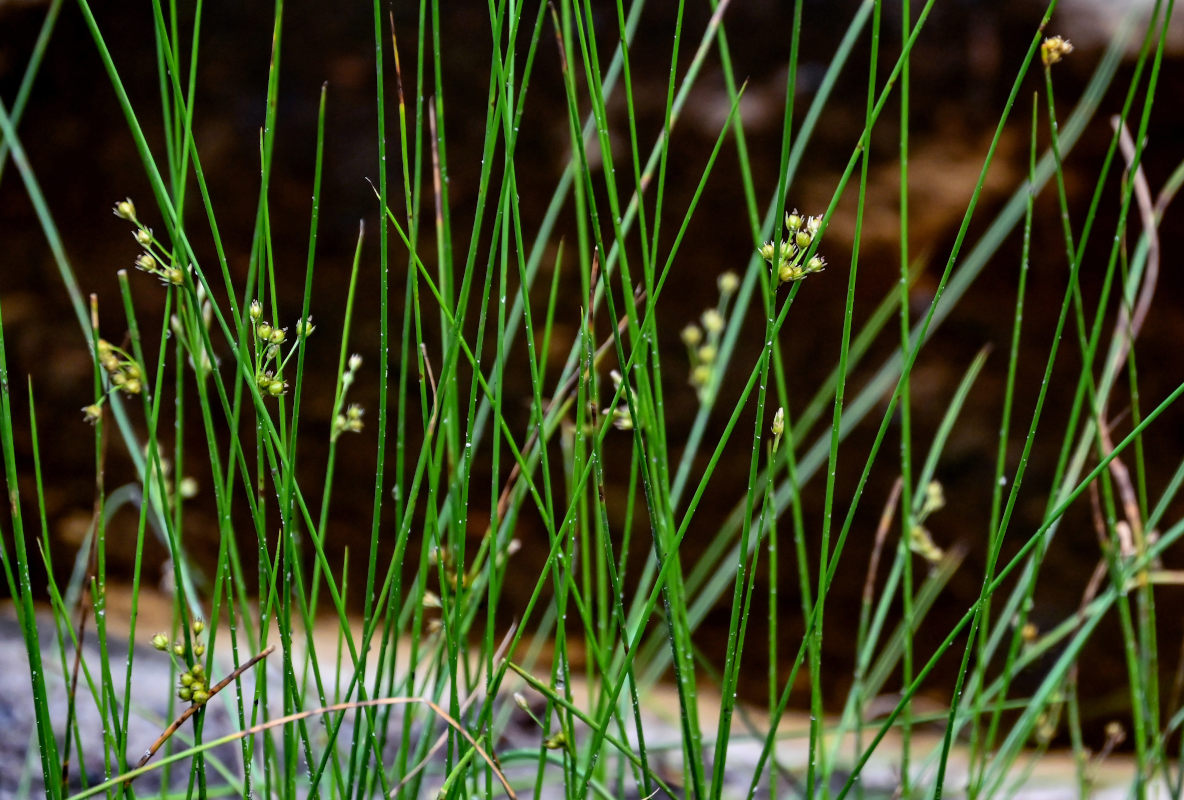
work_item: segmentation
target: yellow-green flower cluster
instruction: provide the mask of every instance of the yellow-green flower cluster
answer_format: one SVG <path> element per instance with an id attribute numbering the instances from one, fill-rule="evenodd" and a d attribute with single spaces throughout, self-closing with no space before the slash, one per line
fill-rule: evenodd
<path id="1" fill-rule="evenodd" d="M 1046 68 L 1061 61 L 1063 57 L 1073 52 L 1074 48 L 1070 41 L 1058 35 L 1044 39 L 1041 45 L 1041 53 L 1042 63 Z"/>
<path id="2" fill-rule="evenodd" d="M 944 552 L 933 540 L 929 530 L 923 525 L 928 516 L 944 507 L 945 503 L 944 493 L 941 484 L 936 481 L 931 481 L 926 488 L 925 498 L 921 508 L 916 517 L 910 531 L 909 546 L 912 551 L 930 563 L 935 564 L 943 558 Z"/>
<path id="3" fill-rule="evenodd" d="M 785 222 L 787 237 L 778 245 L 771 241 L 766 243 L 759 248 L 759 253 L 776 272 L 779 284 L 800 280 L 810 274 L 822 271 L 826 265 L 825 259 L 816 255 L 806 259 L 806 255 L 821 228 L 822 218 L 818 216 L 802 216 L 796 210 L 786 214 Z"/>
<path id="4" fill-rule="evenodd" d="M 202 705 L 210 698 L 209 679 L 200 660 L 207 650 L 200 637 L 205 630 L 204 620 L 198 619 L 191 624 L 192 637 L 190 647 L 179 641 L 170 646 L 169 637 L 164 633 L 158 633 L 153 636 L 151 642 L 154 648 L 163 652 L 169 652 L 180 671 L 177 698 L 195 705 Z"/>
<path id="5" fill-rule="evenodd" d="M 611 370 L 610 375 L 614 388 L 614 396 L 621 395 L 622 400 L 619 405 L 611 409 L 605 409 L 603 413 L 612 417 L 612 424 L 619 430 L 627 431 L 634 429 L 633 418 L 626 400 L 621 392 L 623 377 L 617 370 Z"/>
<path id="6" fill-rule="evenodd" d="M 109 391 L 121 391 L 128 395 L 138 395 L 144 390 L 144 371 L 131 354 L 103 339 L 97 341 L 97 358 L 109 381 Z M 108 395 L 104 394 L 96 403 L 87 406 L 82 409 L 87 422 L 95 425 L 102 417 L 102 405 Z"/>
<path id="7" fill-rule="evenodd" d="M 143 370 L 133 357 L 123 349 L 115 346 L 103 339 L 99 339 L 97 345 L 97 353 L 99 361 L 113 386 L 126 394 L 135 395 L 140 394 L 143 388 Z"/>
<path id="8" fill-rule="evenodd" d="M 687 348 L 690 364 L 689 383 L 696 389 L 701 403 L 706 403 L 710 400 L 717 368 L 719 346 L 726 323 L 726 312 L 730 300 L 739 287 L 739 277 L 732 271 L 721 274 L 717 280 L 719 300 L 715 307 L 707 309 L 701 314 L 699 324 L 691 323 L 682 329 L 681 338 Z"/>
<path id="9" fill-rule="evenodd" d="M 363 418 L 364 410 L 360 404 L 350 403 L 343 412 L 341 410 L 348 392 L 356 378 L 356 374 L 362 363 L 362 357 L 356 353 L 349 357 L 346 371 L 342 373 L 340 383 L 340 393 L 335 404 L 336 411 L 330 433 L 330 440 L 335 441 L 342 433 L 349 432 L 360 433 L 364 426 Z"/>
<path id="10" fill-rule="evenodd" d="M 151 229 L 137 219 L 134 203 L 128 198 L 115 204 L 113 212 L 118 218 L 134 223 L 133 237 L 144 250 L 136 259 L 134 264 L 137 269 L 153 275 L 166 284 L 177 286 L 183 285 L 185 280 L 185 270 L 176 265 L 171 255 L 161 247 L 154 237 Z"/>
<path id="11" fill-rule="evenodd" d="M 779 447 L 785 428 L 785 412 L 784 407 L 779 407 L 775 413 L 771 427 L 771 431 L 773 435 L 772 451 L 775 453 Z"/>
<path id="12" fill-rule="evenodd" d="M 274 326 L 269 322 L 262 320 L 262 306 L 258 300 L 253 300 L 248 310 L 249 328 L 253 334 L 251 338 L 255 357 L 255 378 L 260 391 L 274 397 L 279 397 L 286 393 L 288 385 L 283 378 L 284 367 L 295 353 L 297 348 L 314 330 L 311 318 L 299 320 L 296 324 L 296 337 L 286 355 L 283 354 L 283 346 L 288 340 L 286 328 Z"/>

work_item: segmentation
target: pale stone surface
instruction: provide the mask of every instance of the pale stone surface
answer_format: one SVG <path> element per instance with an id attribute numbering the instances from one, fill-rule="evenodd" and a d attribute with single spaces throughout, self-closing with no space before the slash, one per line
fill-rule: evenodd
<path id="1" fill-rule="evenodd" d="M 43 785 L 34 729 L 30 676 L 22 635 L 12 606 L 0 609 L 0 800 L 43 794 Z M 180 708 L 168 706 L 172 688 L 168 657 L 144 645 L 135 648 L 126 759 L 133 764 Z M 676 788 L 681 778 L 681 750 L 676 697 L 671 687 L 659 687 L 642 698 L 646 742 L 654 770 Z M 1051 754 L 1040 759 L 1020 786 L 1008 787 L 1007 795 L 1024 800 L 1069 800 L 1077 797 L 1070 754 Z M 77 714 L 89 785 L 105 779 L 101 716 L 83 677 L 78 692 Z M 746 798 L 762 745 L 746 733 L 737 717 L 729 750 L 723 797 Z M 42 649 L 59 747 L 65 725 L 66 683 L 50 617 L 40 616 Z M 860 779 L 866 798 L 891 798 L 897 788 L 899 743 L 889 736 L 869 762 Z M 497 754 L 537 749 L 541 732 L 507 696 L 500 700 L 503 712 L 510 715 L 495 746 Z M 779 744 L 779 796 L 798 796 L 807 756 L 803 737 L 784 737 Z M 1128 795 L 1133 772 L 1129 758 L 1113 757 L 1094 771 L 1093 798 L 1120 798 Z M 940 743 L 940 731 L 921 728 L 914 737 L 913 781 L 920 786 L 933 779 L 932 764 L 924 760 Z M 204 711 L 206 740 L 240 729 L 227 705 L 217 700 L 233 700 L 230 687 Z M 208 766 L 206 773 L 210 788 L 242 781 L 239 743 L 224 744 L 213 756 L 229 769 L 229 777 Z M 122 694 L 127 638 L 113 634 L 108 646 L 117 696 Z M 965 753 L 956 749 L 947 774 L 947 796 L 959 797 L 966 780 Z M 282 662 L 277 653 L 268 659 L 269 692 L 275 715 L 282 714 L 280 671 Z M 700 713 L 707 739 L 713 736 L 720 702 L 707 691 L 700 694 Z M 530 761 L 506 761 L 505 774 L 518 786 L 531 786 L 535 768 Z M 839 766 L 834 773 L 832 792 L 839 790 L 849 774 L 842 767 L 851 763 L 855 745 L 848 739 L 838 748 Z M 99 653 L 92 629 L 84 646 L 84 662 L 98 682 Z M 189 759 L 177 763 L 169 782 L 173 789 L 184 790 L 189 778 Z M 159 790 L 161 772 L 153 772 L 136 780 L 138 794 Z M 313 716 L 306 721 L 312 740 L 324 742 L 326 716 Z M 783 731 L 801 733 L 808 727 L 808 719 L 794 714 L 783 723 Z M 521 690 L 537 716 L 544 712 L 542 697 L 526 688 Z M 347 747 L 352 737 L 351 715 L 338 733 L 338 746 Z M 192 720 L 180 729 L 175 741 L 187 747 L 192 735 Z M 390 716 L 391 730 L 402 730 L 403 709 L 396 705 Z M 313 637 L 327 645 L 337 630 L 328 624 Z M 754 798 L 769 798 L 767 766 Z M 585 686 L 572 686 L 573 701 L 585 708 Z M 423 714 L 410 729 L 414 742 L 424 736 Z M 437 768 L 423 785 L 434 792 L 442 779 Z M 254 679 L 244 678 L 245 705 L 249 708 Z M 71 772 L 71 789 L 80 787 L 76 753 Z M 709 774 L 713 748 L 705 741 L 703 765 Z M 385 764 L 394 764 L 396 748 L 392 743 L 383 755 Z M 1149 792 L 1150 797 L 1168 796 L 1158 783 Z M 430 734 L 434 740 L 444 729 L 437 721 Z M 151 638 L 152 627 L 141 627 L 144 642 Z M 211 677 L 214 683 L 230 670 L 228 666 Z M 628 734 L 636 749 L 636 735 L 630 724 Z M 524 800 L 534 795 L 527 789 L 518 793 Z M 145 605 L 145 615 L 152 620 L 151 603 Z M 66 664 L 72 664 L 72 650 L 67 647 Z M 622 800 L 641 797 L 636 791 Z"/>

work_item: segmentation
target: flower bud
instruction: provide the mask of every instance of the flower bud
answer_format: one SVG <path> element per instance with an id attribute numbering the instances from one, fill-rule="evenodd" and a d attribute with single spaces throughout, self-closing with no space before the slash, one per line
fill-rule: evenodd
<path id="1" fill-rule="evenodd" d="M 249 317 L 252 322 L 258 322 L 261 317 L 262 311 L 262 306 L 258 300 L 252 300 L 249 309 Z"/>
<path id="2" fill-rule="evenodd" d="M 710 333 L 718 333 L 723 330 L 725 322 L 723 316 L 715 309 L 709 309 L 703 312 L 701 319 L 704 329 Z"/>
<path id="3" fill-rule="evenodd" d="M 153 635 L 151 642 L 152 646 L 159 651 L 163 651 L 167 650 L 169 642 L 168 636 L 164 632 L 160 632 Z"/>
<path id="4" fill-rule="evenodd" d="M 1066 39 L 1058 35 L 1051 37 L 1045 39 L 1041 46 L 1041 55 L 1043 64 L 1047 67 L 1060 62 L 1064 56 L 1072 52 L 1074 48 L 1072 44 Z"/>
<path id="5" fill-rule="evenodd" d="M 116 203 L 112 212 L 118 217 L 130 221 L 136 220 L 136 209 L 130 197 Z"/>
<path id="6" fill-rule="evenodd" d="M 266 322 L 261 322 L 256 327 L 256 336 L 261 340 L 269 340 L 274 329 L 270 323 Z"/>
<path id="7" fill-rule="evenodd" d="M 1029 621 L 1030 622 L 1025 623 L 1021 630 L 1021 635 L 1025 643 L 1031 645 L 1039 636 L 1039 629 L 1037 625 Z"/>
<path id="8" fill-rule="evenodd" d="M 921 514 L 926 516 L 944 507 L 945 503 L 943 488 L 939 481 L 933 480 L 927 485 L 925 498 L 922 509 Z"/>
<path id="9" fill-rule="evenodd" d="M 627 406 L 622 406 L 615 409 L 611 412 L 613 426 L 619 430 L 626 431 L 633 430 L 634 426 L 631 414 Z"/>

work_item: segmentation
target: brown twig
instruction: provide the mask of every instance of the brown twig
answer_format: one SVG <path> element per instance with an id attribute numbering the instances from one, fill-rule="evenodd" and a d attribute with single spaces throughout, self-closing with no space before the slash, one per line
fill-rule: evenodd
<path id="1" fill-rule="evenodd" d="M 429 97 L 428 108 L 430 138 L 432 161 L 432 173 L 435 202 L 435 222 L 437 231 L 443 231 L 443 182 L 441 171 L 437 133 L 437 125 L 435 107 L 435 95 Z"/>
<path id="2" fill-rule="evenodd" d="M 444 747 L 449 736 L 445 733 L 440 735 L 432 747 L 420 762 L 406 773 L 396 786 L 389 792 L 387 796 L 397 796 L 399 792 L 412 778 L 426 767 L 432 757 Z M 517 629 L 516 623 L 510 627 L 494 654 L 492 663 L 500 663 L 505 655 Z M 462 714 L 470 707 L 478 695 L 480 689 L 474 688 L 459 706 Z"/>
<path id="3" fill-rule="evenodd" d="M 872 603 L 875 579 L 884 544 L 885 544 L 902 490 L 902 478 L 898 476 L 894 483 L 881 514 L 874 541 L 873 549 L 869 562 L 868 570 L 863 589 L 862 601 L 867 607 Z"/>
<path id="4" fill-rule="evenodd" d="M 391 30 L 392 48 L 396 77 L 396 82 L 398 101 L 401 115 L 405 113 L 405 96 L 404 92 L 400 58 L 398 48 L 394 14 L 392 9 L 389 13 Z"/>
<path id="5" fill-rule="evenodd" d="M 488 764 L 501 783 L 507 795 L 513 800 L 517 797 L 505 776 L 496 763 L 478 744 L 471 734 L 442 708 L 434 702 L 425 698 L 411 697 L 391 697 L 359 701 L 344 702 L 293 713 L 260 723 L 224 737 L 224 741 L 234 741 L 258 734 L 270 729 L 317 715 L 362 708 L 410 704 L 422 704 L 427 706 L 449 725 L 455 729 L 474 749 L 477 754 Z M 273 650 L 273 646 L 254 658 L 253 662 L 265 656 Z M 135 778 L 133 776 L 125 780 L 125 785 Z M 234 678 L 233 674 L 227 682 Z"/>
<path id="6" fill-rule="evenodd" d="M 1129 169 L 1133 169 L 1132 180 L 1137 205 L 1148 242 L 1147 264 L 1139 295 L 1132 310 L 1125 301 L 1121 304 L 1114 331 L 1114 339 L 1117 344 L 1114 355 L 1106 369 L 1107 375 L 1116 376 L 1122 363 L 1127 357 L 1145 321 L 1158 283 L 1160 256 L 1160 248 L 1155 210 L 1148 182 L 1141 166 L 1135 167 L 1135 146 L 1128 130 L 1118 118 L 1112 118 L 1112 123 L 1120 135 L 1120 145 Z M 1117 487 L 1130 533 L 1132 551 L 1141 553 L 1146 545 L 1137 498 L 1128 470 L 1120 458 L 1110 460 L 1109 469 Z M 1101 399 L 1097 417 L 1100 441 L 1105 454 L 1113 453 L 1114 447 L 1111 437 L 1107 411 L 1108 396 Z M 1123 542 L 1124 551 L 1128 550 L 1128 542 Z"/>
<path id="7" fill-rule="evenodd" d="M 1148 238 L 1148 252 L 1146 268 L 1139 295 L 1132 312 L 1124 302 L 1120 308 L 1115 333 L 1122 346 L 1116 353 L 1111 368 L 1117 370 L 1139 333 L 1146 319 L 1158 282 L 1161 250 L 1158 232 L 1158 219 L 1148 182 L 1143 168 L 1139 164 L 1132 176 L 1135 199 L 1145 234 Z M 1112 124 L 1120 134 L 1120 146 L 1129 169 L 1134 166 L 1135 146 L 1129 131 L 1118 117 L 1112 117 Z"/>
<path id="8" fill-rule="evenodd" d="M 420 348 L 424 367 L 431 391 L 432 398 L 431 405 L 431 412 L 426 430 L 429 439 L 433 433 L 438 413 L 438 393 L 437 386 L 431 366 L 426 344 L 421 343 Z"/>
<path id="9" fill-rule="evenodd" d="M 275 649 L 275 645 L 270 645 L 264 650 L 237 668 L 221 681 L 209 690 L 209 696 L 206 702 L 201 704 L 192 704 L 183 711 L 160 735 L 144 753 L 137 764 L 137 768 L 144 766 L 167 740 L 191 717 L 199 711 L 222 690 L 241 675 L 272 653 Z M 135 777 L 124 780 L 124 786 L 128 786 Z"/>
<path id="10" fill-rule="evenodd" d="M 562 34 L 558 15 L 553 2 L 548 2 L 548 6 L 552 17 L 555 34 L 555 38 L 560 58 L 561 73 L 566 76 L 568 69 L 566 54 L 564 47 L 564 40 Z"/>

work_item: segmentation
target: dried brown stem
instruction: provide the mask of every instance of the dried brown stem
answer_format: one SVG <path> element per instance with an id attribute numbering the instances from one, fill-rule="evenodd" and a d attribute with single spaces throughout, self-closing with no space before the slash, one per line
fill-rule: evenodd
<path id="1" fill-rule="evenodd" d="M 881 514 L 874 541 L 873 549 L 869 562 L 868 570 L 863 589 L 862 599 L 865 606 L 872 604 L 875 580 L 884 545 L 886 541 L 902 490 L 902 478 L 898 476 L 894 483 Z"/>
<path id="2" fill-rule="evenodd" d="M 432 747 L 421 761 L 406 773 L 396 786 L 394 786 L 388 796 L 398 796 L 399 791 L 417 774 L 425 768 L 432 757 L 446 745 L 449 736 L 445 733 L 440 735 Z M 507 632 L 495 652 L 491 663 L 501 663 L 517 629 L 517 625 L 513 624 Z M 475 687 L 462 702 L 460 706 L 461 715 L 468 710 L 479 694 L 479 687 Z M 480 676 L 479 674 L 474 679 L 474 685 Z"/>
<path id="3" fill-rule="evenodd" d="M 318 715 L 354 709 L 395 705 L 420 704 L 427 706 L 465 739 L 479 756 L 488 764 L 501 783 L 508 797 L 515 800 L 517 796 L 497 764 L 478 744 L 465 728 L 436 703 L 425 698 L 409 697 L 393 697 L 358 701 L 344 702 L 293 713 L 263 722 L 224 737 L 227 742 L 249 737 L 267 730 Z M 235 673 L 248 667 L 274 650 L 273 645 Z M 227 680 L 220 683 L 216 689 L 220 689 L 236 676 L 232 674 Z M 126 786 L 134 778 L 130 778 L 125 781 Z"/>
<path id="4" fill-rule="evenodd" d="M 430 438 L 434 431 L 438 413 L 438 396 L 437 385 L 431 367 L 426 345 L 421 343 L 420 348 L 422 356 L 422 360 L 431 391 L 432 398 L 431 405 L 431 413 L 427 427 L 427 436 Z"/>
<path id="5" fill-rule="evenodd" d="M 392 9 L 389 13 L 390 17 L 392 47 L 395 70 L 398 101 L 401 114 L 405 113 L 405 98 L 399 53 L 396 33 L 395 20 Z"/>
<path id="6" fill-rule="evenodd" d="M 1135 166 L 1136 149 L 1128 128 L 1117 118 L 1112 118 L 1112 123 L 1120 135 L 1120 145 L 1133 181 L 1134 194 L 1148 244 L 1147 264 L 1138 297 L 1132 310 L 1125 302 L 1121 305 L 1112 338 L 1117 344 L 1113 357 L 1106 367 L 1106 376 L 1115 377 L 1131 350 L 1134 342 L 1145 322 L 1158 282 L 1160 258 L 1160 247 L 1156 214 L 1148 182 L 1141 166 Z M 1120 458 L 1115 457 L 1110 461 L 1109 468 L 1119 494 L 1132 542 L 1122 542 L 1124 555 L 1143 552 L 1146 544 L 1136 493 L 1128 470 Z M 1108 397 L 1102 397 L 1100 401 L 1096 420 L 1104 456 L 1114 451 L 1107 411 Z"/>
<path id="7" fill-rule="evenodd" d="M 160 735 L 144 753 L 137 764 L 137 768 L 144 766 L 167 740 L 191 717 L 203 708 L 205 703 L 199 704 L 195 703 L 186 708 Z M 207 703 L 228 685 L 274 651 L 275 645 L 270 645 L 264 650 L 237 668 L 221 681 L 210 689 Z M 128 786 L 135 777 L 124 780 L 124 786 Z"/>

